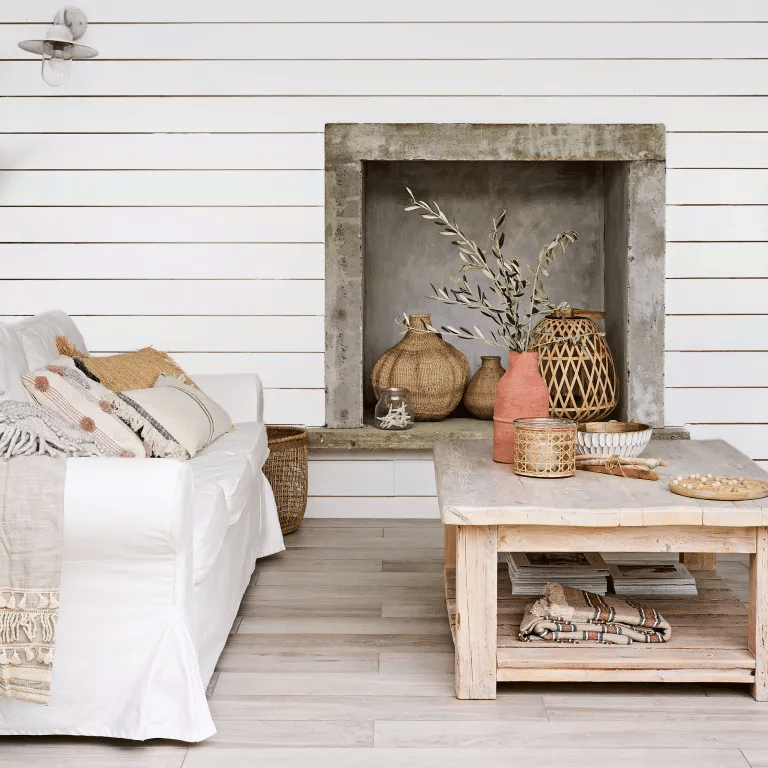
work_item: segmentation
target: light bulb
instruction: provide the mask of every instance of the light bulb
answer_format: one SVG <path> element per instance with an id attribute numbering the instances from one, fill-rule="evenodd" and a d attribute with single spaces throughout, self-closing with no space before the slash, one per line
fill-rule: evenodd
<path id="1" fill-rule="evenodd" d="M 42 61 L 42 78 L 49 86 L 56 87 L 66 81 L 69 75 L 72 63 L 70 45 L 59 46 L 53 43 L 46 41 L 43 46 Z"/>

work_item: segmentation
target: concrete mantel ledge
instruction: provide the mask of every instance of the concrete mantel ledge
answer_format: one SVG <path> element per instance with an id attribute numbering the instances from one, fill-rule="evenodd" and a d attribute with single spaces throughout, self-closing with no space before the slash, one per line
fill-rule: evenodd
<path id="1" fill-rule="evenodd" d="M 434 124 L 430 123 L 398 124 L 338 124 L 326 124 L 326 162 L 332 165 L 365 161 L 410 160 L 486 161 L 509 160 L 534 161 L 599 161 L 608 162 L 665 161 L 665 127 L 661 124 Z"/>
<path id="2" fill-rule="evenodd" d="M 399 431 L 391 430 L 381 430 L 370 424 L 353 429 L 318 427 L 309 428 L 308 446 L 310 450 L 364 451 L 389 450 L 416 451 L 432 450 L 435 443 L 441 440 L 472 439 L 493 439 L 493 422 L 467 418 L 450 418 L 439 422 L 417 422 L 411 429 Z M 669 440 L 690 439 L 690 435 L 685 429 L 676 427 L 665 427 L 653 430 L 653 439 Z"/>

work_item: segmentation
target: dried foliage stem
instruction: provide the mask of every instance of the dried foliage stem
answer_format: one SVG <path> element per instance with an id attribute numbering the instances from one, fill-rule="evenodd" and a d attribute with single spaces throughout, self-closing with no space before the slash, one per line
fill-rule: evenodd
<path id="1" fill-rule="evenodd" d="M 569 245 L 577 240 L 578 234 L 572 230 L 559 233 L 551 242 L 540 249 L 536 271 L 527 265 L 532 285 L 527 311 L 521 311 L 520 300 L 526 296 L 529 280 L 522 277 L 519 263 L 515 257 L 505 258 L 503 254 L 505 236 L 501 228 L 507 215 L 505 210 L 495 218 L 489 235 L 492 259 L 453 222 L 449 220 L 435 201 L 431 204 L 416 199 L 412 191 L 406 188 L 411 200 L 404 211 L 418 211 L 423 218 L 441 227 L 441 235 L 451 237 L 462 263 L 460 276 L 454 280 L 458 287 L 449 289 L 432 286 L 433 294 L 429 298 L 448 304 L 461 306 L 477 310 L 498 327 L 486 335 L 476 326 L 470 329 L 464 327 L 442 326 L 441 331 L 461 338 L 480 340 L 487 344 L 521 352 L 563 339 L 544 340 L 535 345 L 530 344 L 535 315 L 569 307 L 568 303 L 552 304 L 543 288 L 543 278 L 549 276 L 548 268 L 556 259 L 558 247 L 563 254 Z M 478 270 L 490 283 L 490 291 L 501 301 L 491 301 L 480 286 L 470 286 L 465 273 Z M 410 328 L 408 316 L 397 322 L 405 328 Z M 438 333 L 438 329 L 429 325 L 428 331 Z M 578 341 L 577 336 L 569 341 Z"/>

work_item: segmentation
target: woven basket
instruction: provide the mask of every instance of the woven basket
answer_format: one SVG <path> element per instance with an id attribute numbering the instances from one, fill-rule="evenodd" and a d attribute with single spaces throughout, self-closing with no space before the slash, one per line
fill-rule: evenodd
<path id="1" fill-rule="evenodd" d="M 499 381 L 506 371 L 501 365 L 499 356 L 481 356 L 481 366 L 471 379 L 464 394 L 462 402 L 475 418 L 489 420 L 493 418 L 496 389 Z"/>
<path id="2" fill-rule="evenodd" d="M 616 407 L 618 400 L 618 381 L 613 358 L 604 336 L 596 335 L 601 331 L 591 317 L 604 317 L 604 313 L 569 308 L 549 315 L 536 326 L 532 335 L 532 341 L 538 351 L 539 369 L 550 390 L 550 415 L 554 417 L 572 419 L 579 423 L 604 420 Z M 574 336 L 583 337 L 574 342 L 560 341 L 544 344 L 547 340 Z"/>
<path id="3" fill-rule="evenodd" d="M 283 535 L 291 533 L 299 528 L 306 511 L 308 479 L 308 453 L 307 446 L 308 434 L 306 429 L 300 427 L 276 425 L 267 425 L 267 431 L 270 454 L 263 468 L 264 473 L 272 487 L 276 501 L 279 520 Z"/>
<path id="4" fill-rule="evenodd" d="M 469 379 L 469 368 L 467 359 L 460 351 L 442 339 L 440 335 L 427 331 L 426 326 L 431 324 L 430 315 L 410 315 L 411 328 L 400 342 L 383 354 L 374 364 L 372 371 L 372 385 L 377 399 L 382 388 L 407 388 L 410 392 L 414 418 L 417 421 L 438 421 L 449 415 L 459 404 Z"/>

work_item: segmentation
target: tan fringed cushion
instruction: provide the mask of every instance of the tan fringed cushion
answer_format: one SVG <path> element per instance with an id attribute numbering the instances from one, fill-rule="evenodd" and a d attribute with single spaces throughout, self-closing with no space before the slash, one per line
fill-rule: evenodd
<path id="1" fill-rule="evenodd" d="M 92 357 L 83 354 L 63 336 L 57 336 L 56 345 L 60 354 L 70 357 L 77 361 L 78 366 L 97 379 L 107 388 L 113 391 L 120 391 L 152 388 L 160 374 L 166 374 L 173 377 L 182 377 L 183 381 L 192 386 L 197 386 L 168 354 L 149 347 L 132 352 L 102 357 Z"/>
<path id="2" fill-rule="evenodd" d="M 75 358 L 82 358 L 87 357 L 90 355 L 79 350 L 76 345 L 70 342 L 67 337 L 59 335 L 55 339 L 56 347 L 60 355 Z"/>

